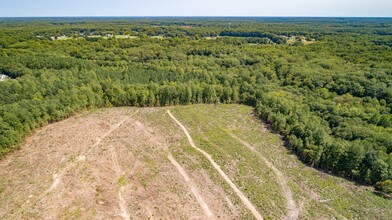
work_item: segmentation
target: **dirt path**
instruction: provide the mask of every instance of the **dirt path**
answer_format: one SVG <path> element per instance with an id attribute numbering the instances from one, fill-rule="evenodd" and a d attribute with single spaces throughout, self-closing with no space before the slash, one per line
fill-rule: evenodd
<path id="1" fill-rule="evenodd" d="M 215 219 L 214 215 L 213 214 L 208 206 L 204 200 L 202 196 L 194 183 L 190 178 L 184 169 L 174 158 L 170 153 L 168 156 L 168 158 L 172 164 L 176 167 L 180 174 L 182 175 L 186 182 L 192 193 L 196 198 L 198 202 L 204 211 L 208 219 Z"/>
<path id="2" fill-rule="evenodd" d="M 123 119 L 119 122 L 110 128 L 105 134 L 100 137 L 98 137 L 96 142 L 87 150 L 87 149 L 80 155 L 78 156 L 76 160 L 68 164 L 64 167 L 58 172 L 53 175 L 53 181 L 51 185 L 42 193 L 37 196 L 36 202 L 32 203 L 30 206 L 37 203 L 38 202 L 42 201 L 49 193 L 55 189 L 61 184 L 61 180 L 64 174 L 65 174 L 70 170 L 77 166 L 78 162 L 83 161 L 86 159 L 86 158 L 91 152 L 93 150 L 101 144 L 102 140 L 115 131 L 120 128 L 120 127 L 128 118 L 133 116 L 139 112 L 135 111 L 132 115 Z M 18 213 L 22 213 L 25 210 L 24 205 L 27 204 L 28 199 L 20 206 L 23 208 L 19 209 Z"/>
<path id="3" fill-rule="evenodd" d="M 261 220 L 263 219 L 261 215 L 254 206 L 249 200 L 238 188 L 230 179 L 224 172 L 216 162 L 212 159 L 211 155 L 207 153 L 203 150 L 199 148 L 195 145 L 193 140 L 186 128 L 171 114 L 170 110 L 167 110 L 168 115 L 179 125 L 187 137 L 189 142 L 192 147 L 204 155 L 223 178 L 230 186 L 239 197 L 247 208 L 250 210 L 256 219 Z"/>
<path id="4" fill-rule="evenodd" d="M 250 150 L 258 156 L 268 167 L 269 168 L 273 170 L 276 176 L 278 181 L 282 188 L 283 194 L 287 201 L 287 203 L 286 207 L 288 212 L 287 213 L 286 219 L 298 219 L 299 217 L 300 209 L 297 207 L 295 202 L 290 188 L 288 185 L 287 180 L 284 176 L 282 172 L 279 170 L 269 161 L 259 152 L 251 145 L 230 132 L 227 132 L 228 134 Z"/>
<path id="5" fill-rule="evenodd" d="M 127 205 L 122 195 L 123 189 L 124 186 L 120 183 L 120 184 L 118 187 L 118 200 L 120 211 L 119 215 L 125 220 L 129 220 L 130 219 L 130 215 L 127 210 Z M 112 156 L 113 164 L 115 172 L 118 179 L 123 175 L 123 172 L 121 167 L 118 161 L 117 154 L 114 146 L 111 147 L 112 153 L 111 151 Z"/>
<path id="6" fill-rule="evenodd" d="M 61 170 L 58 174 L 54 174 L 54 180 L 51 186 L 44 192 L 42 196 L 46 195 L 48 193 L 57 187 L 61 181 L 61 177 L 71 168 L 75 166 L 77 164 L 74 162 L 69 164 Z M 97 142 L 86 152 L 82 156 L 86 157 L 90 152 L 98 146 L 99 146 L 102 140 L 120 127 L 127 119 L 128 118 L 125 118 L 114 126 L 106 133 L 102 136 L 98 138 Z M 76 162 L 77 162 L 82 160 L 76 160 Z M 133 113 L 136 114 L 137 112 Z"/>
<path id="7" fill-rule="evenodd" d="M 137 114 L 138 112 L 138 110 L 131 115 L 130 116 L 123 119 L 118 123 L 113 126 L 109 131 L 100 137 L 98 137 L 96 142 L 89 150 L 82 154 L 80 158 L 84 158 L 91 153 L 91 151 L 101 144 L 102 140 L 115 131 L 120 128 L 121 125 L 129 118 Z M 46 194 L 55 188 L 57 188 L 56 187 L 60 181 L 61 176 L 70 168 L 76 164 L 74 163 L 72 163 L 70 164 L 61 170 L 60 174 L 55 174 L 56 178 L 54 180 L 52 186 L 44 193 Z M 76 160 L 76 162 L 81 161 L 83 160 Z"/>

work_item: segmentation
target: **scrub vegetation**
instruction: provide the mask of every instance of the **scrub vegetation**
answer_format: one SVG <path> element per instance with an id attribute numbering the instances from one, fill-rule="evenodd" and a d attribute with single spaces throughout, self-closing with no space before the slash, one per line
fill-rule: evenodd
<path id="1" fill-rule="evenodd" d="M 376 185 L 382 195 L 388 197 L 391 188 L 392 168 L 392 20 L 387 18 L 169 18 L 39 18 L 32 19 L 12 18 L 1 18 L 0 23 L 0 74 L 9 77 L 0 82 L 0 155 L 4 155 L 16 148 L 36 129 L 53 122 L 59 121 L 89 109 L 116 106 L 152 107 L 210 103 L 239 103 L 253 107 L 256 115 L 269 125 L 271 129 L 283 137 L 286 147 L 306 164 L 332 174 L 363 184 Z M 215 140 L 204 140 L 202 144 L 212 146 Z"/>

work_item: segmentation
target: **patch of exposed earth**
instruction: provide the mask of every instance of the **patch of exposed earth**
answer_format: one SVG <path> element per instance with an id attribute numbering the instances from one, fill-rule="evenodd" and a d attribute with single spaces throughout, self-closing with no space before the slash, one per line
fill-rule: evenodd
<path id="1" fill-rule="evenodd" d="M 21 149 L 9 155 L 0 162 L 0 172 L 2 189 L 0 203 L 0 219 L 66 219 L 71 218 L 94 219 L 153 219 L 157 218 L 170 219 L 196 219 L 217 218 L 228 219 L 237 218 L 242 210 L 235 209 L 221 187 L 217 185 L 203 172 L 195 172 L 184 175 L 177 165 L 182 166 L 170 156 L 169 146 L 177 146 L 169 131 L 165 133 L 158 131 L 148 123 L 146 116 L 151 109 L 114 108 L 101 110 L 71 118 L 42 128 L 29 138 Z"/>

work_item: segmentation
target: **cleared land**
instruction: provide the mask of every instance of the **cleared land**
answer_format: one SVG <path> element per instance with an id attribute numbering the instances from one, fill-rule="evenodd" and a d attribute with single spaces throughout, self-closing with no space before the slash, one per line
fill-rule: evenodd
<path id="1" fill-rule="evenodd" d="M 45 127 L 30 137 L 22 148 L 0 161 L 0 219 L 160 219 L 222 219 L 255 218 L 258 214 L 265 219 L 316 219 L 339 219 L 352 218 L 387 219 L 392 216 L 391 201 L 374 195 L 371 188 L 356 185 L 348 181 L 318 171 L 304 165 L 286 150 L 278 135 L 269 132 L 261 122 L 253 117 L 251 107 L 236 105 L 195 105 L 182 107 L 164 108 L 117 108 L 96 110 Z M 235 188 L 240 191 L 256 212 L 239 195 Z M 179 124 L 167 112 L 168 108 Z"/>

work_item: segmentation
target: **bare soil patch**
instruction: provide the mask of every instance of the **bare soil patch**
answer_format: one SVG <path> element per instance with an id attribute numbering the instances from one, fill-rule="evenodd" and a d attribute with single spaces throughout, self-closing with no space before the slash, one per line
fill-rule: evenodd
<path id="1" fill-rule="evenodd" d="M 50 125 L 40 130 L 28 139 L 26 145 L 19 150 L 0 161 L 0 171 L 2 191 L 0 193 L 0 219 L 67 219 L 71 218 L 94 219 L 196 219 L 213 218 L 212 214 L 223 219 L 229 219 L 236 215 L 227 206 L 223 195 L 210 193 L 220 186 L 212 185 L 208 175 L 202 175 L 196 172 L 190 172 L 188 177 L 192 184 L 193 189 L 168 158 L 169 146 L 176 145 L 170 137 L 170 132 L 166 133 L 158 132 L 147 120 L 146 116 L 154 109 L 113 108 L 101 110 L 76 117 Z M 194 192 L 204 200 L 204 208 L 195 196 Z M 163 112 L 162 118 L 168 116 Z M 207 206 L 211 213 L 206 212 Z"/>

